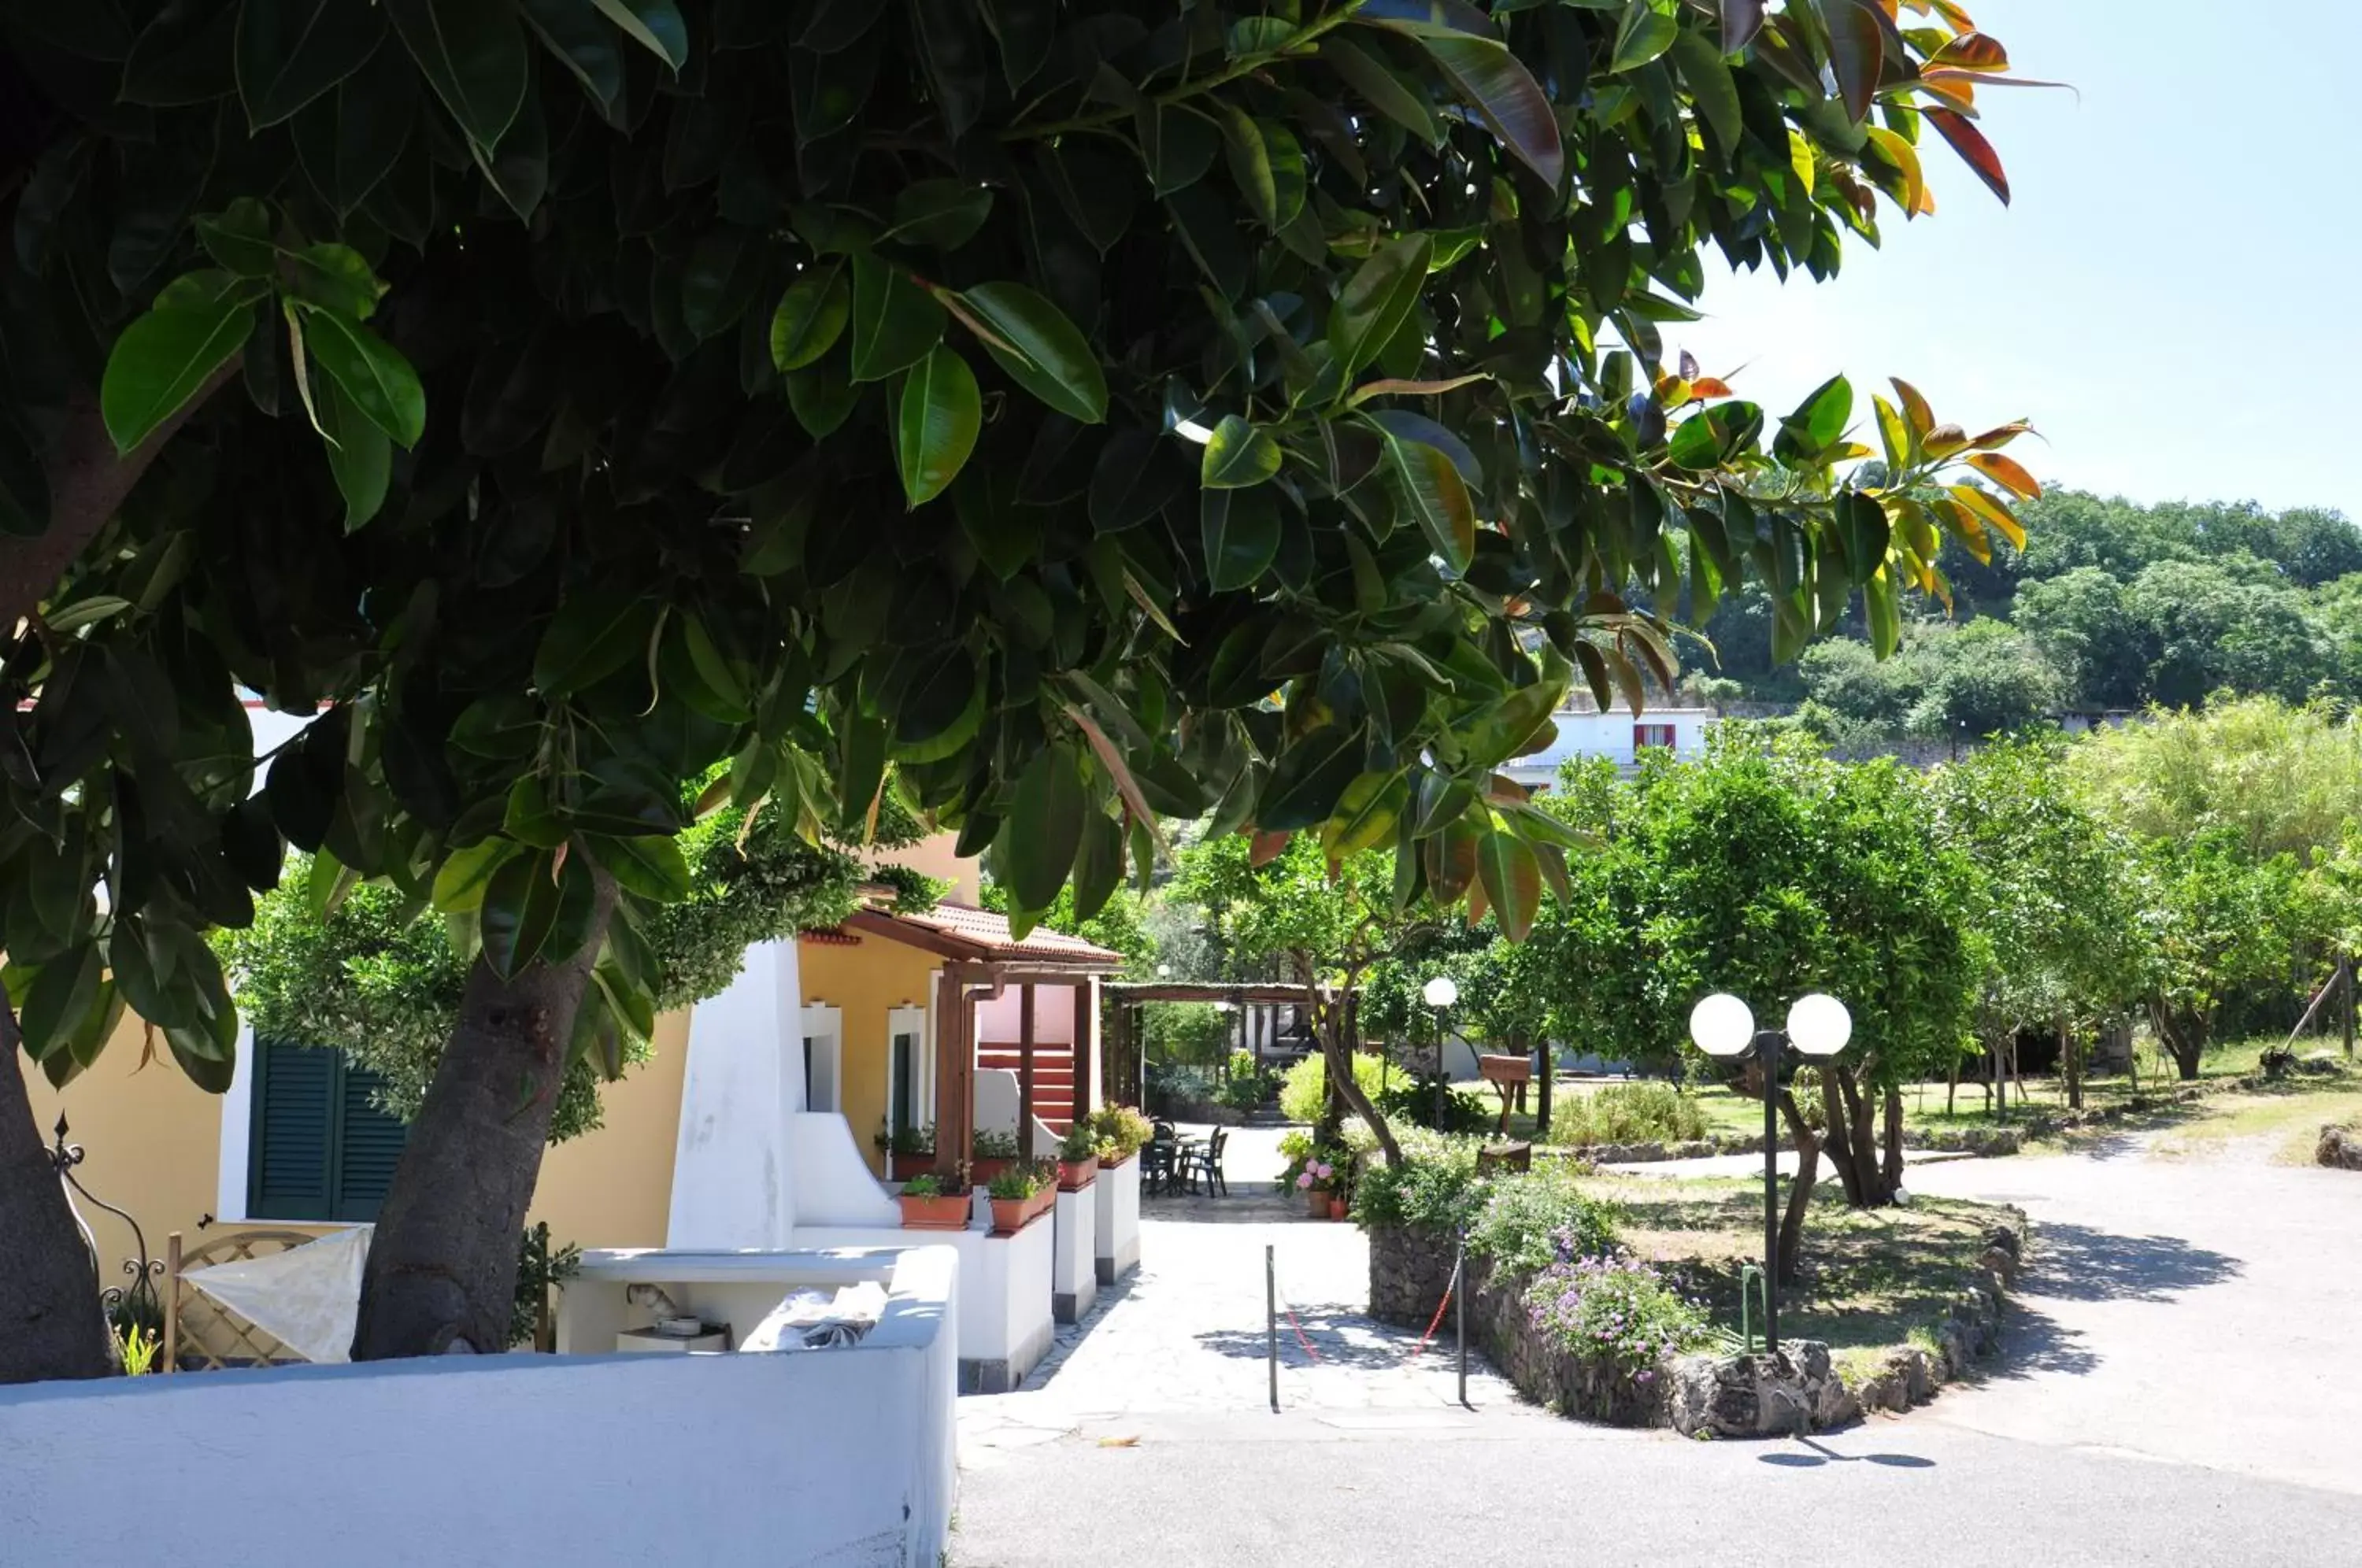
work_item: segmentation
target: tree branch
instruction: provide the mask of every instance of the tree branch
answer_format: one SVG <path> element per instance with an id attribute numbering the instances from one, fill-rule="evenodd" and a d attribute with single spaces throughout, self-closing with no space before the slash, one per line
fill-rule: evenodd
<path id="1" fill-rule="evenodd" d="M 130 454 L 118 454 L 106 429 L 94 393 L 78 391 L 69 401 L 65 420 L 50 456 L 48 477 L 51 499 L 50 526 L 42 535 L 32 538 L 0 537 L 0 634 L 35 611 L 83 550 L 112 517 L 164 447 L 199 406 L 237 373 L 241 357 L 234 357 Z"/>

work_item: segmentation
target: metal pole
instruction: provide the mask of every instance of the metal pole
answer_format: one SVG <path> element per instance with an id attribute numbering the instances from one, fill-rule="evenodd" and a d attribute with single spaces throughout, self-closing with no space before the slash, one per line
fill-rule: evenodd
<path id="1" fill-rule="evenodd" d="M 1278 1372 L 1275 1246 L 1266 1244 L 1266 1328 L 1269 1400 L 1272 1411 L 1275 1414 L 1280 1411 Z"/>
<path id="2" fill-rule="evenodd" d="M 1443 1010 L 1434 1010 L 1436 1039 L 1435 1066 L 1436 1077 L 1433 1102 L 1433 1126 L 1437 1132 L 1444 1132 L 1444 1040 Z"/>
<path id="3" fill-rule="evenodd" d="M 2356 1051 L 2356 959 L 2349 955 L 2344 962 L 2344 1001 L 2343 1041 L 2344 1054 L 2349 1061 L 2354 1058 Z"/>
<path id="4" fill-rule="evenodd" d="M 1467 1345 L 1464 1317 L 1466 1296 L 1464 1275 L 1465 1230 L 1460 1233 L 1453 1278 L 1453 1297 L 1457 1353 L 1458 1399 L 1463 1408 L 1468 1408 L 1467 1384 L 1468 1375 Z"/>
<path id="5" fill-rule="evenodd" d="M 1759 1052 L 1763 1077 L 1765 1176 L 1764 1187 L 1766 1250 L 1765 1280 L 1766 1354 L 1776 1355 L 1779 1350 L 1776 1309 L 1778 1280 L 1779 1218 L 1777 1201 L 1777 1157 L 1776 1114 L 1777 1077 L 1783 1035 L 1774 1031 L 1768 1031 L 1759 1037 Z"/>

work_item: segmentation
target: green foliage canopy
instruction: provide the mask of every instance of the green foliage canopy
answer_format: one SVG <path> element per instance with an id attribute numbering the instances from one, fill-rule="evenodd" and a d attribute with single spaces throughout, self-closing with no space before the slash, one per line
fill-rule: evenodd
<path id="1" fill-rule="evenodd" d="M 0 3 L 0 201 L 15 241 L 0 282 L 0 531 L 48 560 L 0 654 L 0 921 L 30 1052 L 60 1081 L 84 1066 L 132 1001 L 200 1083 L 226 1085 L 236 1016 L 202 930 L 248 925 L 290 842 L 351 879 L 431 900 L 497 975 L 594 949 L 599 981 L 572 1049 L 613 1069 L 661 982 L 646 954 L 649 911 L 690 894 L 679 786 L 723 760 L 734 804 L 767 800 L 813 838 L 872 820 L 889 761 L 911 804 L 991 851 L 1022 926 L 1074 880 L 1082 918 L 1151 861 L 1156 813 L 1408 846 L 1413 875 L 1453 899 L 1478 857 L 1518 928 L 1532 918 L 1548 829 L 1481 794 L 1579 672 L 1602 697 L 1672 669 L 1663 624 L 1626 600 L 1769 583 L 1774 647 L 1792 653 L 1857 595 L 1882 647 L 1906 588 L 1938 589 L 1941 540 L 2015 527 L 1947 480 L 2018 434 L 1943 423 L 1906 387 L 1875 412 L 1886 464 L 1856 469 L 1852 389 L 1838 381 L 1776 419 L 1661 346 L 1705 284 L 1702 251 L 1824 278 L 1894 209 L 1926 211 L 1923 133 L 1935 130 L 2000 194 L 2006 179 L 1971 116 L 2006 53 L 1942 4 L 1476 7 L 1358 0 L 1332 6 L 751 5 L 739 0 L 313 0 L 305 5 Z M 312 720 L 255 801 L 239 685 Z"/>

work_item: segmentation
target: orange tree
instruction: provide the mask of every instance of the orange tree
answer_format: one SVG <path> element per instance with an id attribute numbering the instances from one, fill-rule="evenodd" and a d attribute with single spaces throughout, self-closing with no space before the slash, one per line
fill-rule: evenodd
<path id="1" fill-rule="evenodd" d="M 1485 789 L 1578 674 L 1604 695 L 1671 675 L 1665 624 L 1625 598 L 1705 612 L 1730 583 L 1768 582 L 1785 653 L 1863 595 L 1872 633 L 1891 644 L 1902 591 L 1937 589 L 1939 539 L 2015 532 L 2003 502 L 1965 478 L 2028 487 L 1989 434 L 1942 422 L 1907 388 L 1874 411 L 1883 462 L 1849 437 L 1855 400 L 1841 381 L 1776 419 L 1661 345 L 1704 287 L 1708 246 L 1736 264 L 1827 276 L 1882 216 L 1931 208 L 1921 149 L 1943 138 L 2000 194 L 2004 177 L 1972 117 L 2006 54 L 1948 0 L 1650 0 L 1481 9 L 1463 1 L 907 0 L 0 0 L 0 887 L 13 1007 L 0 1031 L 54 1079 L 86 1067 L 129 1005 L 200 1084 L 227 1083 L 235 1008 L 200 932 L 244 922 L 292 841 L 343 878 L 383 880 L 454 918 L 473 967 L 372 1246 L 356 1355 L 497 1347 L 555 1086 L 575 1055 L 610 1063 L 653 997 L 639 922 L 682 889 L 680 783 L 726 759 L 725 797 L 844 831 L 868 820 L 891 762 L 912 807 L 989 852 L 1021 926 L 1074 882 L 1081 915 L 1152 861 L 1159 812 L 1408 848 L 1412 892 L 1455 890 L 1487 865 L 1522 922 L 1559 852 L 1549 824 Z M 12 1074 L 0 1074 L 0 1377 L 96 1369 L 105 1356 L 75 1240 Z M 255 777 L 238 687 L 316 719 Z"/>

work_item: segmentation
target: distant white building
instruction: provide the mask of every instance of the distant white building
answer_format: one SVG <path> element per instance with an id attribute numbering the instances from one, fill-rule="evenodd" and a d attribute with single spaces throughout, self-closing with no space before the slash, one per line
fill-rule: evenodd
<path id="1" fill-rule="evenodd" d="M 1682 760 L 1694 760 L 1705 755 L 1706 730 L 1722 716 L 1714 709 L 1696 706 L 1649 707 L 1637 715 L 1620 706 L 1603 712 L 1585 695 L 1552 716 L 1559 734 L 1545 749 L 1512 762 L 1500 771 L 1529 787 L 1554 784 L 1562 763 L 1576 757 L 1605 757 L 1629 771 L 1650 749 L 1665 749 Z"/>

